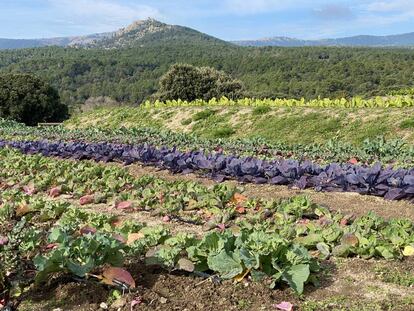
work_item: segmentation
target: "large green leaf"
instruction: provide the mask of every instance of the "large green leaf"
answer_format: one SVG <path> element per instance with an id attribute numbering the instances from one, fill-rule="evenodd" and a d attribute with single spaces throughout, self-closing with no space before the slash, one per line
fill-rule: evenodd
<path id="1" fill-rule="evenodd" d="M 302 294 L 304 289 L 304 284 L 308 281 L 310 274 L 310 269 L 308 264 L 300 264 L 291 267 L 283 272 L 282 275 L 283 280 L 287 282 L 292 289 L 299 294 Z"/>
<path id="2" fill-rule="evenodd" d="M 228 253 L 224 250 L 217 255 L 209 256 L 208 259 L 208 265 L 211 270 L 218 273 L 224 279 L 230 279 L 235 277 L 243 272 L 243 267 L 241 263 L 239 258 L 233 253 Z"/>

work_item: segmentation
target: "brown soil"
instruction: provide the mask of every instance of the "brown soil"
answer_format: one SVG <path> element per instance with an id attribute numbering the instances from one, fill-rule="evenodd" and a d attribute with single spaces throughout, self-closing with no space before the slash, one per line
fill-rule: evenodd
<path id="1" fill-rule="evenodd" d="M 131 300 L 139 298 L 142 302 L 132 310 L 146 310 L 184 311 L 201 310 L 205 311 L 224 310 L 277 310 L 273 305 L 284 301 L 288 301 L 295 305 L 295 310 L 384 310 L 407 311 L 414 310 L 414 292 L 413 288 L 382 282 L 377 276 L 374 268 L 384 266 L 405 271 L 411 267 L 414 261 L 397 262 L 373 261 L 367 261 L 359 259 L 330 260 L 323 264 L 324 268 L 320 276 L 321 285 L 317 287 L 308 284 L 303 298 L 296 296 L 288 288 L 282 288 L 271 290 L 264 284 L 253 283 L 248 280 L 235 284 L 229 281 L 219 284 L 183 273 L 168 273 L 156 267 L 147 267 L 139 263 L 131 264 L 127 267 L 139 285 L 134 292 L 127 293 L 123 299 L 116 302 L 123 301 L 120 308 L 110 307 L 113 302 L 107 299 L 110 295 L 110 289 L 93 281 L 77 282 L 61 277 L 42 289 L 34 290 L 28 293 L 27 297 L 20 306 L 18 310 L 27 311 L 46 311 L 58 308 L 62 310 L 98 310 L 102 301 L 108 305 L 110 310 L 131 310 Z"/>

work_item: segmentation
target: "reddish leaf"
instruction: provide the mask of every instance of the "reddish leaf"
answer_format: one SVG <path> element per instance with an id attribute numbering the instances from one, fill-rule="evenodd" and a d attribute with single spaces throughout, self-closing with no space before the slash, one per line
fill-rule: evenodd
<path id="1" fill-rule="evenodd" d="M 219 230 L 220 231 L 222 232 L 225 231 L 226 227 L 225 224 L 218 224 L 217 227 Z"/>
<path id="2" fill-rule="evenodd" d="M 127 242 L 127 241 L 122 235 L 118 234 L 114 234 L 116 233 L 112 234 L 113 238 L 117 240 L 123 244 L 126 244 Z"/>
<path id="3" fill-rule="evenodd" d="M 131 302 L 131 310 L 133 310 L 133 308 L 137 305 L 143 304 L 142 303 L 142 298 L 138 296 L 139 297 L 135 297 Z"/>
<path id="4" fill-rule="evenodd" d="M 171 218 L 168 216 L 164 216 L 162 219 L 163 222 L 167 223 L 171 221 Z"/>
<path id="5" fill-rule="evenodd" d="M 29 195 L 32 195 L 36 193 L 36 188 L 35 190 L 34 185 L 26 185 L 24 186 L 23 187 L 23 192 Z"/>
<path id="6" fill-rule="evenodd" d="M 293 305 L 289 302 L 281 302 L 280 304 L 274 305 L 275 308 L 280 310 L 287 311 L 293 311 Z"/>
<path id="7" fill-rule="evenodd" d="M 9 241 L 8 237 L 2 236 L 0 236 L 0 246 L 3 246 L 8 244 L 9 242 Z"/>
<path id="8" fill-rule="evenodd" d="M 124 220 L 117 218 L 115 219 L 111 222 L 111 225 L 116 228 L 122 226 L 124 222 Z"/>
<path id="9" fill-rule="evenodd" d="M 120 202 L 116 204 L 116 208 L 119 209 L 124 210 L 128 210 L 132 209 L 133 205 L 133 203 L 129 201 L 122 201 L 124 202 Z"/>
<path id="10" fill-rule="evenodd" d="M 90 204 L 94 202 L 94 196 L 92 195 L 86 195 L 82 197 L 81 197 L 79 201 L 80 205 L 85 205 Z"/>
<path id="11" fill-rule="evenodd" d="M 121 268 L 115 267 L 110 267 L 106 269 L 105 269 L 102 274 L 102 282 L 109 285 L 119 286 L 126 287 L 132 289 L 136 287 L 135 280 L 134 280 L 129 272 Z"/>
<path id="12" fill-rule="evenodd" d="M 354 158 L 351 158 L 348 162 L 349 164 L 353 164 L 354 165 L 358 164 L 359 160 L 358 162 L 358 159 Z"/>
<path id="13" fill-rule="evenodd" d="M 58 247 L 59 244 L 57 243 L 53 243 L 46 245 L 45 249 L 48 250 L 54 249 Z"/>
<path id="14" fill-rule="evenodd" d="M 357 236 L 355 234 L 351 233 L 346 233 L 348 234 L 344 234 L 341 240 L 341 244 L 349 246 L 354 247 L 358 246 L 359 242 L 359 240 Z"/>
<path id="15" fill-rule="evenodd" d="M 80 229 L 80 234 L 83 235 L 92 234 L 92 235 L 96 233 L 97 231 L 97 229 L 93 227 L 89 226 L 86 226 Z"/>
<path id="16" fill-rule="evenodd" d="M 236 210 L 237 213 L 241 214 L 245 214 L 246 212 L 246 208 L 245 208 L 242 206 L 237 206 L 235 210 Z"/>
<path id="17" fill-rule="evenodd" d="M 49 194 L 50 197 L 55 198 L 59 196 L 60 196 L 61 192 L 61 189 L 58 187 L 54 187 L 50 189 Z"/>

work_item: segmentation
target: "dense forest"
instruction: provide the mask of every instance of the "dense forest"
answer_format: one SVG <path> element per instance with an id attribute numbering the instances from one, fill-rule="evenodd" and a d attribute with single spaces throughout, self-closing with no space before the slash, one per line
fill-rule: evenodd
<path id="1" fill-rule="evenodd" d="M 93 49 L 52 47 L 17 50 L 0 51 L 0 72 L 17 72 L 34 73 L 58 89 L 63 102 L 70 105 L 80 104 L 90 97 L 107 96 L 128 104 L 138 104 L 157 91 L 159 78 L 175 63 L 186 63 L 198 66 L 211 66 L 230 74 L 244 83 L 249 95 L 255 97 L 284 97 L 293 98 L 340 97 L 385 95 L 400 89 L 412 87 L 414 83 L 414 51 L 409 49 L 338 48 L 328 47 L 279 48 L 275 47 L 256 48 L 240 47 L 220 41 L 196 40 L 189 41 L 173 40 L 162 42 L 155 40 L 155 43 L 120 49 Z"/>

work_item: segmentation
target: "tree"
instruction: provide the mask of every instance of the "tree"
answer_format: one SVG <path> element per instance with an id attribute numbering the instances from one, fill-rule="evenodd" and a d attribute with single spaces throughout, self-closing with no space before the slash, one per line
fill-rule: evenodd
<path id="1" fill-rule="evenodd" d="M 62 121 L 68 117 L 68 107 L 60 102 L 58 92 L 53 88 L 35 76 L 27 74 L 2 74 L 0 77 L 0 117 L 12 119 L 30 125 L 35 125 L 40 122 L 58 122 Z"/>
<path id="2" fill-rule="evenodd" d="M 242 82 L 233 78 L 229 75 L 221 71 L 208 67 L 197 67 L 185 64 L 177 64 L 172 66 L 168 72 L 160 78 L 160 87 L 157 93 L 155 94 L 155 98 L 161 100 L 175 100 L 179 99 L 189 101 L 200 99 L 208 100 L 212 98 L 219 98 L 225 96 L 231 99 L 236 99 L 242 97 L 244 92 L 244 87 Z"/>

